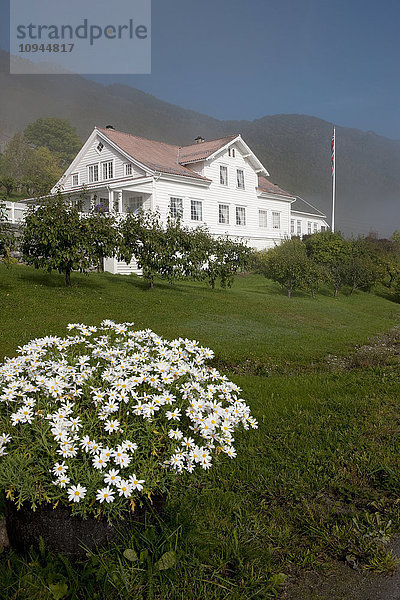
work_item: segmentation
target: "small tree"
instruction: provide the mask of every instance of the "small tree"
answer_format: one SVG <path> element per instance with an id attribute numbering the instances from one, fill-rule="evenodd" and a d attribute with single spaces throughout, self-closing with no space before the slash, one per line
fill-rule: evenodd
<path id="1" fill-rule="evenodd" d="M 135 214 L 130 213 L 121 221 L 119 230 L 120 240 L 118 254 L 120 259 L 128 263 L 135 257 L 138 265 L 142 270 L 143 278 L 147 281 L 152 289 L 154 286 L 154 279 L 156 275 L 163 271 L 169 258 L 166 251 L 165 234 L 161 225 L 158 213 L 149 211 Z"/>
<path id="2" fill-rule="evenodd" d="M 66 287 L 71 286 L 71 273 L 74 269 L 84 273 L 92 266 L 98 267 L 100 248 L 107 248 L 109 232 L 108 228 L 104 228 L 93 221 L 88 225 L 87 219 L 81 218 L 78 206 L 59 192 L 57 195 L 48 197 L 40 201 L 40 205 L 30 207 L 26 215 L 22 238 L 22 249 L 25 261 L 37 268 L 46 268 L 50 273 L 53 269 L 65 274 Z M 106 230 L 106 241 L 102 242 L 101 235 Z M 94 231 L 98 237 L 95 245 L 93 239 Z"/>
<path id="3" fill-rule="evenodd" d="M 97 210 L 94 208 L 88 215 L 84 217 L 83 226 L 86 238 L 87 247 L 87 251 L 91 264 L 95 265 L 98 271 L 103 271 L 103 262 L 105 258 L 114 256 L 119 247 L 118 230 L 115 216 L 111 213 Z"/>
<path id="4" fill-rule="evenodd" d="M 365 240 L 361 239 L 348 242 L 348 254 L 345 262 L 346 284 L 351 287 L 351 295 L 358 288 L 369 291 L 373 285 L 377 282 L 380 276 L 379 269 L 370 255 Z"/>
<path id="5" fill-rule="evenodd" d="M 257 270 L 266 277 L 279 283 L 286 291 L 289 299 L 296 288 L 304 288 L 306 284 L 306 280 L 309 268 L 309 262 L 307 259 L 305 244 L 298 238 L 293 238 L 284 241 L 282 244 L 271 249 L 259 252 L 257 256 Z"/>
<path id="6" fill-rule="evenodd" d="M 319 232 L 307 238 L 305 242 L 307 251 L 307 255 L 316 263 L 324 267 L 326 275 L 327 281 L 333 284 L 335 298 L 338 294 L 339 290 L 346 280 L 347 274 L 348 248 L 347 244 L 340 233 L 326 232 Z"/>
<path id="7" fill-rule="evenodd" d="M 17 181 L 12 177 L 11 177 L 4 174 L 0 176 L 0 186 L 4 187 L 6 198 L 9 198 L 14 190 L 17 186 Z"/>

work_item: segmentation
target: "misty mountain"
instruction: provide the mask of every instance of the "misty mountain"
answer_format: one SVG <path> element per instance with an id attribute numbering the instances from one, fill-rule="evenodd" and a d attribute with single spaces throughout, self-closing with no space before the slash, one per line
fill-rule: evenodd
<path id="1" fill-rule="evenodd" d="M 198 134 L 207 140 L 239 132 L 269 171 L 271 181 L 290 192 L 301 196 L 325 212 L 330 220 L 331 203 L 330 143 L 333 125 L 318 118 L 303 115 L 274 115 L 251 121 L 222 121 L 163 101 L 132 87 L 116 84 L 105 86 L 76 75 L 9 75 L 8 70 L 9 55 L 0 50 L 0 144 L 4 145 L 14 134 L 39 117 L 59 117 L 68 119 L 76 128 L 83 142 L 95 126 L 111 124 L 117 129 L 145 137 L 180 145 L 190 144 Z M 367 233 L 372 230 L 389 237 L 395 229 L 400 229 L 400 141 L 390 140 L 374 133 L 336 126 L 337 209 L 335 225 L 345 233 Z"/>

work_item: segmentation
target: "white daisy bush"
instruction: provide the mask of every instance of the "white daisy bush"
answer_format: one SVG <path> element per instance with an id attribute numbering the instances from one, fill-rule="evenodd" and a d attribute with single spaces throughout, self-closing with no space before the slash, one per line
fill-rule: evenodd
<path id="1" fill-rule="evenodd" d="M 169 342 L 148 329 L 135 331 L 132 323 L 117 324 L 107 319 L 98 327 L 81 324 L 68 324 L 69 335 L 63 338 L 52 336 L 36 339 L 18 349 L 19 355 L 0 364 L 0 474 L 0 485 L 18 506 L 29 501 L 32 507 L 44 502 L 70 504 L 73 514 L 104 514 L 113 519 L 127 509 L 134 510 L 135 502 L 144 496 L 166 491 L 170 480 L 178 474 L 207 470 L 222 457 L 235 458 L 234 432 L 240 425 L 246 429 L 258 427 L 249 408 L 240 396 L 240 388 L 206 363 L 214 356 L 212 350 L 200 346 L 197 341 L 180 338 Z"/>

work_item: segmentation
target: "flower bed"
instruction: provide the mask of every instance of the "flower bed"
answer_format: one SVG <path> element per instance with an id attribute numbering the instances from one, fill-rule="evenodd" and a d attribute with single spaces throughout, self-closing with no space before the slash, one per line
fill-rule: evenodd
<path id="1" fill-rule="evenodd" d="M 19 349 L 19 356 L 4 361 L 0 368 L 0 474 L 0 485 L 9 499 L 19 507 L 28 503 L 33 509 L 42 504 L 68 506 L 72 515 L 103 517 L 112 522 L 126 515 L 142 497 L 165 492 L 171 479 L 179 475 L 209 469 L 215 461 L 236 456 L 233 434 L 238 427 L 258 427 L 248 407 L 240 396 L 240 388 L 207 364 L 214 352 L 189 339 L 165 340 L 150 330 L 135 331 L 132 323 L 118 324 L 106 319 L 99 327 L 76 324 L 67 325 L 71 334 L 63 338 L 52 336 L 34 340 Z"/>

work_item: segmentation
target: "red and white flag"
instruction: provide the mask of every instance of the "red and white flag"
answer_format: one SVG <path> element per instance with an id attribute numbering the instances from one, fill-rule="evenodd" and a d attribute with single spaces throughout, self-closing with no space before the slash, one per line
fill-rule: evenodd
<path id="1" fill-rule="evenodd" d="M 331 141 L 331 165 L 332 177 L 334 176 L 335 172 L 335 127 L 333 130 L 333 133 Z"/>

